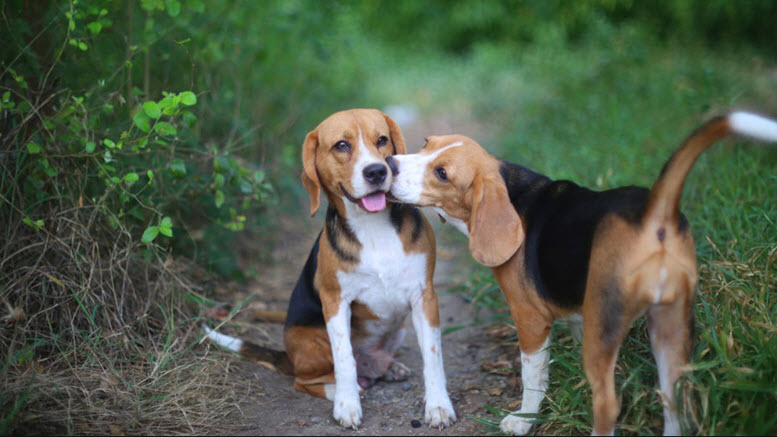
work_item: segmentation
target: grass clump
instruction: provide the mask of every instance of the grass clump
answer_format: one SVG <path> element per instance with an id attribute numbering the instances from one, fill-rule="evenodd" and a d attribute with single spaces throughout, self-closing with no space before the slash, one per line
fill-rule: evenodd
<path id="1" fill-rule="evenodd" d="M 45 218 L 47 227 L 36 231 L 5 205 L 2 214 L 5 238 L 0 250 L 0 306 L 2 313 L 0 331 L 0 433 L 115 434 L 199 433 L 212 431 L 212 427 L 233 410 L 236 398 L 225 364 L 205 355 L 194 355 L 191 350 L 201 334 L 196 328 L 197 308 L 184 298 L 188 295 L 195 296 L 203 290 L 189 278 L 191 267 L 159 253 L 153 263 L 139 256 L 138 243 L 127 231 L 118 232 L 94 216 L 93 207 L 58 208 Z M 106 234 L 115 235 L 116 241 L 107 248 L 102 240 Z"/>

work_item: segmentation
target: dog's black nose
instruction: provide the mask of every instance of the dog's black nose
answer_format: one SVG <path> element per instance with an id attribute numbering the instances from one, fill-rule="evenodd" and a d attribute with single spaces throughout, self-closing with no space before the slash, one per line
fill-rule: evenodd
<path id="1" fill-rule="evenodd" d="M 372 184 L 378 185 L 385 181 L 387 175 L 387 171 L 386 167 L 382 164 L 373 164 L 364 168 L 363 173 L 365 180 Z"/>
<path id="2" fill-rule="evenodd" d="M 386 162 L 391 170 L 392 174 L 392 176 L 397 176 L 399 172 L 399 171 L 396 160 L 391 156 L 390 156 L 386 158 Z"/>

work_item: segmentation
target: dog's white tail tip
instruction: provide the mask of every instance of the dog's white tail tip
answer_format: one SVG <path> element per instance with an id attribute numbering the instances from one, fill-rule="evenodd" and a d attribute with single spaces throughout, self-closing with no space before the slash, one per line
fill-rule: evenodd
<path id="1" fill-rule="evenodd" d="M 220 346 L 231 350 L 239 353 L 243 344 L 243 340 L 219 333 L 214 330 L 208 328 L 207 326 L 203 325 L 203 329 L 204 329 L 209 339 L 216 344 Z"/>
<path id="2" fill-rule="evenodd" d="M 755 138 L 762 141 L 777 142 L 777 122 L 768 118 L 748 112 L 738 111 L 730 114 L 727 118 L 733 132 Z"/>

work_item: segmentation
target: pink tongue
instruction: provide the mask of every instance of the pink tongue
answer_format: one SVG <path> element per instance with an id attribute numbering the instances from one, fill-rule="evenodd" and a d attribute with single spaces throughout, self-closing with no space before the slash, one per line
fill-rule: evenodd
<path id="1" fill-rule="evenodd" d="M 377 212 L 383 210 L 386 206 L 386 197 L 384 192 L 377 192 L 366 196 L 360 199 L 361 206 L 368 212 Z"/>

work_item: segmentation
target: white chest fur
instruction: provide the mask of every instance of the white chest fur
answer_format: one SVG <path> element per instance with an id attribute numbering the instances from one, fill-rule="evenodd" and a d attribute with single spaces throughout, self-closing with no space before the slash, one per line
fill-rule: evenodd
<path id="1" fill-rule="evenodd" d="M 348 272 L 338 272 L 337 276 L 341 287 L 341 298 L 346 301 L 358 301 L 368 306 L 374 314 L 384 321 L 402 322 L 409 311 L 411 302 L 420 299 L 425 285 L 426 273 L 426 254 L 421 253 L 409 254 L 405 253 L 402 242 L 390 220 L 388 211 L 370 214 L 359 209 L 354 205 L 347 205 L 347 213 L 350 226 L 362 246 L 359 263 L 355 270 Z"/>

